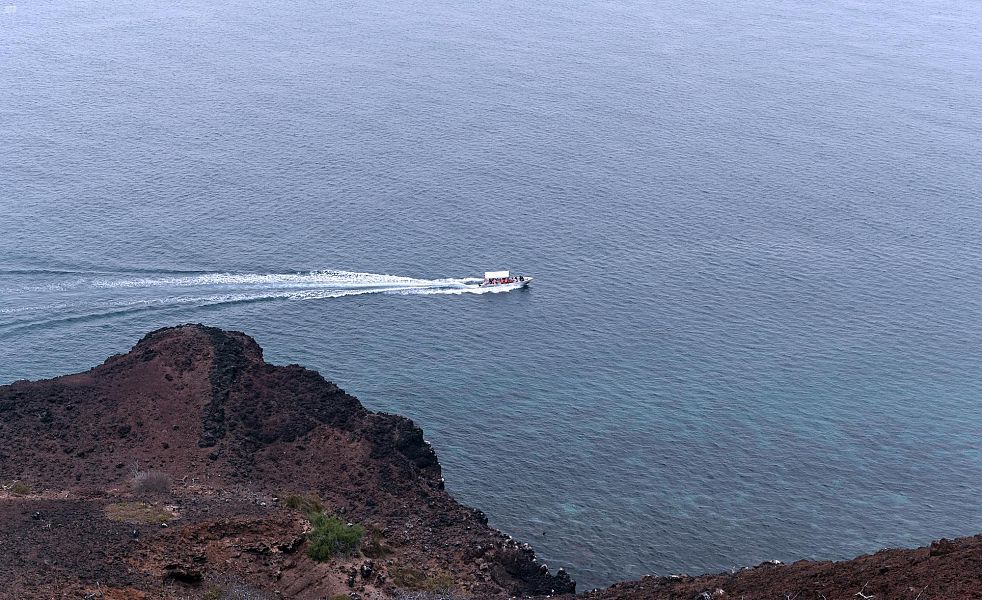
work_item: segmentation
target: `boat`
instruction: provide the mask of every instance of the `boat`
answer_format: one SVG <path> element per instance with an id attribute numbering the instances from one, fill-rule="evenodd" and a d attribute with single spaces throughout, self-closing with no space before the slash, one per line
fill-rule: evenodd
<path id="1" fill-rule="evenodd" d="M 524 288 L 530 284 L 533 278 L 522 275 L 511 275 L 509 271 L 491 271 L 485 272 L 483 281 L 478 286 L 486 288 L 493 287 L 509 287 L 513 289 Z"/>

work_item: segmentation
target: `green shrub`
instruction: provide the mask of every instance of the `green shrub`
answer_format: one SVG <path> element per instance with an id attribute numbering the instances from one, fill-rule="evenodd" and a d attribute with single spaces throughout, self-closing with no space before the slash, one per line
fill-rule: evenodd
<path id="1" fill-rule="evenodd" d="M 12 494 L 20 496 L 30 494 L 31 490 L 30 486 L 22 482 L 17 481 L 13 483 L 10 488 L 10 491 Z"/>
<path id="2" fill-rule="evenodd" d="M 361 525 L 348 525 L 335 517 L 320 512 L 309 515 L 312 529 L 308 536 L 308 555 L 315 561 L 325 561 L 334 556 L 350 556 L 356 552 L 365 531 Z"/>
<path id="3" fill-rule="evenodd" d="M 309 518 L 313 515 L 325 511 L 320 501 L 315 498 L 308 498 L 304 496 L 296 494 L 292 494 L 285 497 L 284 503 L 287 507 L 298 510 Z"/>

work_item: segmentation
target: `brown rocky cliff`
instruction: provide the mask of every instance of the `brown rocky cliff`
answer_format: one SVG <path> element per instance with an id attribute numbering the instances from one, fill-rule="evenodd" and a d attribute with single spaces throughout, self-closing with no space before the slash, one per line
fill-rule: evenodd
<path id="1" fill-rule="evenodd" d="M 296 366 L 272 366 L 263 361 L 261 348 L 243 333 L 191 325 L 154 331 L 130 350 L 87 372 L 49 380 L 0 386 L 0 581 L 0 598 L 244 598 L 257 599 L 392 598 L 406 592 L 447 591 L 459 597 L 492 598 L 538 594 L 572 598 L 573 583 L 563 571 L 554 575 L 536 561 L 533 551 L 491 528 L 481 512 L 459 505 L 443 488 L 439 462 L 418 428 L 406 418 L 367 411 L 357 400 L 312 371 Z M 846 561 L 803 561 L 710 575 L 646 577 L 577 596 L 599 600 L 773 600 L 851 600 L 864 597 L 879 600 L 982 600 L 982 535 L 909 550 L 888 550 Z M 326 512 L 367 527 L 366 542 L 355 556 L 316 563 L 305 554 L 309 524 L 306 516 L 282 500 L 292 493 L 320 501 Z M 168 491 L 138 494 L 133 485 L 135 471 L 165 473 L 173 481 Z"/>
<path id="2" fill-rule="evenodd" d="M 730 572 L 698 576 L 678 575 L 645 577 L 639 580 L 619 583 L 606 589 L 584 593 L 577 597 L 581 600 L 913 600 L 982 600 L 982 534 L 953 540 L 942 539 L 926 547 L 914 549 L 890 549 L 844 561 L 800 561 L 786 565 L 774 561 Z"/>
<path id="3" fill-rule="evenodd" d="M 404 417 L 367 411 L 357 400 L 315 372 L 296 366 L 272 366 L 263 361 L 261 348 L 246 334 L 193 325 L 152 331 L 131 350 L 87 372 L 39 382 L 18 382 L 0 389 L 0 482 L 17 482 L 30 488 L 29 494 L 0 493 L 0 513 L 11 525 L 0 533 L 0 543 L 36 558 L 0 566 L 0 581 L 40 583 L 38 595 L 88 590 L 94 585 L 143 591 L 151 597 L 200 593 L 209 585 L 246 585 L 255 590 L 305 599 L 350 592 L 364 598 L 392 596 L 401 587 L 449 586 L 462 593 L 488 597 L 573 591 L 573 582 L 564 574 L 552 575 L 535 561 L 534 554 L 488 526 L 482 513 L 459 505 L 443 488 L 440 465 L 418 427 Z M 373 560 L 362 556 L 315 564 L 300 551 L 306 525 L 304 517 L 276 500 L 290 493 L 319 499 L 326 511 L 368 527 L 381 554 Z M 134 471 L 165 472 L 173 482 L 171 490 L 157 503 L 179 516 L 162 528 L 135 527 L 107 517 L 107 507 L 139 499 L 132 492 Z M 60 550 L 47 557 L 36 549 L 49 547 L 57 534 Z M 180 569 L 195 571 L 193 577 L 174 576 Z M 99 555 L 91 555 L 92 544 L 99 544 Z"/>

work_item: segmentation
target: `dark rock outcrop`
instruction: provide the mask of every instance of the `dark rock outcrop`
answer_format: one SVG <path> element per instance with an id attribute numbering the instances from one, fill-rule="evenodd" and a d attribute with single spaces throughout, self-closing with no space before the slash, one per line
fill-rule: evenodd
<path id="1" fill-rule="evenodd" d="M 890 549 L 844 561 L 799 561 L 788 565 L 775 561 L 730 572 L 693 577 L 688 575 L 648 576 L 638 580 L 614 584 L 607 589 L 584 593 L 576 598 L 595 600 L 724 600 L 731 598 L 750 600 L 766 600 L 788 598 L 799 600 L 854 600 L 862 598 L 881 600 L 982 600 L 982 535 L 952 540 L 941 540 L 926 547 L 914 549 Z"/>
<path id="2" fill-rule="evenodd" d="M 129 353 L 112 357 L 89 372 L 36 382 L 20 382 L 0 387 L 0 480 L 28 482 L 33 492 L 22 497 L 0 492 L 0 516 L 24 513 L 28 520 L 16 519 L 0 535 L 4 547 L 25 557 L 24 562 L 0 564 L 0 580 L 13 582 L 18 597 L 51 597 L 107 583 L 145 591 L 151 597 L 185 597 L 167 590 L 174 586 L 199 587 L 215 581 L 238 581 L 252 589 L 284 592 L 288 597 L 319 598 L 349 591 L 349 576 L 365 566 L 364 558 L 336 559 L 329 566 L 313 562 L 297 549 L 304 541 L 304 516 L 278 499 L 291 496 L 315 499 L 325 511 L 365 526 L 373 538 L 371 549 L 386 559 L 371 565 L 371 577 L 356 578 L 356 591 L 363 599 L 393 596 L 402 580 L 421 585 L 450 585 L 461 592 L 491 597 L 573 591 L 570 578 L 541 572 L 531 551 L 515 553 L 508 539 L 444 491 L 440 465 L 418 426 L 404 417 L 368 411 L 359 401 L 313 371 L 295 365 L 273 366 L 263 360 L 261 348 L 245 334 L 196 325 L 157 330 L 143 337 Z M 31 513 L 67 515 L 76 509 L 87 513 L 89 526 L 65 530 L 57 519 L 50 524 L 70 557 L 99 543 L 103 556 L 84 564 L 66 559 L 64 570 L 51 569 L 23 534 L 26 527 L 44 537 Z M 160 471 L 174 482 L 166 504 L 134 493 L 132 482 L 135 471 Z M 494 578 L 463 557 L 475 546 L 487 548 L 482 560 L 493 567 Z M 38 572 L 46 573 L 34 592 L 26 584 Z M 392 573 L 413 573 L 401 580 Z"/>

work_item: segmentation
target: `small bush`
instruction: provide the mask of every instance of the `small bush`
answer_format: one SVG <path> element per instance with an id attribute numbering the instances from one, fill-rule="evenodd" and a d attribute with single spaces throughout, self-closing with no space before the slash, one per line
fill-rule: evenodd
<path id="1" fill-rule="evenodd" d="M 31 489 L 29 485 L 19 481 L 13 483 L 10 487 L 10 492 L 15 495 L 21 496 L 26 495 L 31 493 Z"/>
<path id="2" fill-rule="evenodd" d="M 169 493 L 171 486 L 171 477 L 165 473 L 154 471 L 147 471 L 145 472 L 139 472 L 134 476 L 133 489 L 135 493 Z"/>
<path id="3" fill-rule="evenodd" d="M 350 556 L 356 552 L 365 531 L 361 525 L 349 525 L 334 517 L 320 512 L 309 516 L 313 530 L 308 535 L 309 546 L 308 555 L 315 561 L 325 561 L 334 556 Z"/>
<path id="4" fill-rule="evenodd" d="M 390 570 L 392 581 L 397 587 L 412 591 L 425 592 L 440 595 L 448 595 L 454 587 L 454 581 L 450 574 L 443 572 L 436 575 L 430 576 L 423 572 L 415 569 L 401 567 Z"/>
<path id="5" fill-rule="evenodd" d="M 308 518 L 315 514 L 324 512 L 324 508 L 320 501 L 314 498 L 309 498 L 296 494 L 292 494 L 285 497 L 284 503 L 287 507 L 301 511 Z"/>

